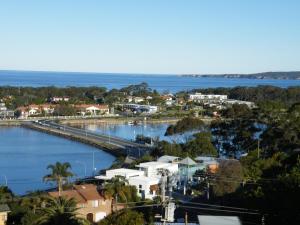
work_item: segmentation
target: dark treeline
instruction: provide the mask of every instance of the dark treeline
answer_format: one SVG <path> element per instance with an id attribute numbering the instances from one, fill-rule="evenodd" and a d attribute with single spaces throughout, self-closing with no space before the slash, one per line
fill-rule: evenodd
<path id="1" fill-rule="evenodd" d="M 238 78 L 257 79 L 299 79 L 300 77 L 300 71 L 290 71 L 286 72 L 264 72 L 260 73 L 244 74 L 207 74 L 200 75 L 202 74 L 196 75 L 182 75 L 184 76 L 203 77 L 213 77 L 218 78 L 222 77 L 229 78 Z"/>
<path id="2" fill-rule="evenodd" d="M 157 100 L 155 97 L 159 95 L 158 92 L 149 88 L 147 83 L 140 83 L 142 84 L 132 85 L 128 86 L 121 89 L 116 89 L 108 90 L 104 87 L 93 86 L 87 87 L 57 87 L 53 86 L 43 87 L 24 87 L 4 86 L 0 86 L 0 99 L 2 99 L 10 109 L 16 109 L 17 107 L 32 104 L 42 104 L 47 102 L 51 97 L 56 96 L 66 96 L 70 97 L 69 104 L 82 103 L 89 103 L 110 104 L 115 103 L 124 99 L 126 95 L 141 96 L 145 97 L 149 95 L 153 97 L 153 101 Z"/>

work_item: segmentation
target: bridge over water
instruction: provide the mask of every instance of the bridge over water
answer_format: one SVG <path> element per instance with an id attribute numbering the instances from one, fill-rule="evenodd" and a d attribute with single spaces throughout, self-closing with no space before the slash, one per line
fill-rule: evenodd
<path id="1" fill-rule="evenodd" d="M 127 155 L 139 158 L 146 154 L 151 152 L 152 147 L 130 141 L 125 139 L 109 135 L 95 133 L 84 129 L 72 127 L 67 125 L 63 125 L 50 120 L 38 120 L 40 121 L 28 122 L 24 122 L 22 125 L 28 128 L 60 136 L 74 140 L 88 144 L 89 144 L 102 149 L 110 153 L 118 156 L 121 155 Z"/>

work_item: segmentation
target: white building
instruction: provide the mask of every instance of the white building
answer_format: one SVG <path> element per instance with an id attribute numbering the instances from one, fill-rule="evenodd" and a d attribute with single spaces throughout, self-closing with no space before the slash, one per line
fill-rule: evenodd
<path id="1" fill-rule="evenodd" d="M 129 109 L 135 112 L 144 113 L 148 113 L 150 114 L 158 112 L 158 106 L 145 105 L 133 104 L 124 104 L 123 107 L 125 109 Z"/>
<path id="2" fill-rule="evenodd" d="M 223 101 L 227 100 L 228 96 L 226 95 L 222 95 L 208 94 L 194 93 L 196 94 L 191 94 L 189 95 L 189 99 L 192 101 L 202 101 L 209 100 L 207 101 L 211 100 L 218 101 Z"/>
<path id="3" fill-rule="evenodd" d="M 152 199 L 156 196 L 159 189 L 159 178 L 147 177 L 144 175 L 144 171 L 129 169 L 124 168 L 120 168 L 120 169 L 107 170 L 105 175 L 98 176 L 94 177 L 97 179 L 104 180 L 110 180 L 115 177 L 123 177 L 127 180 L 129 185 L 135 186 L 137 190 L 137 194 L 141 197 L 145 199 Z"/>
<path id="4" fill-rule="evenodd" d="M 66 96 L 53 96 L 55 97 L 51 97 L 50 100 L 50 101 L 55 103 L 60 102 L 68 102 L 70 98 Z"/>
<path id="5" fill-rule="evenodd" d="M 118 169 L 106 170 L 106 173 L 105 178 L 111 179 L 117 176 L 120 176 L 126 178 L 124 179 L 128 179 L 132 177 L 143 176 L 144 176 L 144 172 L 142 171 L 130 169 L 122 168 Z M 101 177 L 100 175 L 99 177 Z"/>
<path id="6" fill-rule="evenodd" d="M 7 110 L 7 106 L 6 108 L 5 103 L 0 102 L 0 111 L 6 111 Z"/>
<path id="7" fill-rule="evenodd" d="M 139 103 L 144 101 L 145 99 L 142 97 L 134 97 L 133 100 L 135 103 Z"/>
<path id="8" fill-rule="evenodd" d="M 88 104 L 82 104 L 80 105 L 76 105 L 74 106 L 78 109 L 78 113 L 84 116 L 85 115 L 96 115 L 105 114 L 109 114 L 109 106 L 107 105 Z"/>
<path id="9" fill-rule="evenodd" d="M 144 171 L 146 177 L 156 177 L 160 178 L 159 170 L 161 169 L 165 169 L 169 171 L 171 174 L 175 174 L 178 173 L 179 169 L 178 164 L 176 163 L 170 163 L 154 161 L 149 162 L 141 163 L 138 165 L 135 166 L 139 168 L 140 168 L 141 171 Z"/>
<path id="10" fill-rule="evenodd" d="M 255 107 L 255 103 L 254 102 L 246 101 L 236 100 L 232 99 L 228 99 L 226 102 L 226 104 L 231 105 L 237 104 L 242 105 L 246 105 L 250 108 L 254 108 Z"/>
<path id="11" fill-rule="evenodd" d="M 148 177 L 144 176 L 138 176 L 134 177 L 131 177 L 128 179 L 129 185 L 135 186 L 137 190 L 139 196 L 143 198 L 144 199 L 152 199 L 156 196 L 157 196 L 159 189 L 159 182 L 160 182 L 159 178 Z"/>

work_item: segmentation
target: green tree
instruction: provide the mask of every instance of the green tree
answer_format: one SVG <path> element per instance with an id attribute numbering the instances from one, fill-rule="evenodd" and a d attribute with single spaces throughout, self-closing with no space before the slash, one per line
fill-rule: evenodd
<path id="1" fill-rule="evenodd" d="M 86 225 L 90 224 L 87 220 L 80 218 L 77 217 L 77 212 L 78 208 L 76 208 L 76 203 L 74 199 L 68 199 L 61 197 L 55 198 L 49 197 L 47 200 L 45 207 L 42 207 L 40 213 L 41 216 L 36 220 L 35 224 L 40 225 Z"/>
<path id="2" fill-rule="evenodd" d="M 208 155 L 212 156 L 216 156 L 217 155 L 217 151 L 213 144 L 212 143 L 212 136 L 210 132 L 202 132 L 194 134 L 194 139 L 188 141 L 184 147 L 185 151 L 191 156 Z"/>
<path id="3" fill-rule="evenodd" d="M 61 104 L 57 106 L 56 106 L 54 111 L 54 115 L 59 116 L 72 116 L 76 115 L 76 110 L 73 106 L 65 104 Z"/>
<path id="4" fill-rule="evenodd" d="M 122 210 L 121 212 L 117 212 L 112 214 L 108 216 L 104 219 L 99 222 L 98 225 L 143 225 L 144 223 L 144 221 L 143 214 L 135 211 L 126 209 L 127 210 Z"/>
<path id="5" fill-rule="evenodd" d="M 51 173 L 45 176 L 44 176 L 43 180 L 46 182 L 51 181 L 49 182 L 53 182 L 53 181 L 57 183 L 59 194 L 59 196 L 62 190 L 62 186 L 66 181 L 67 183 L 68 178 L 74 176 L 74 174 L 68 170 L 72 168 L 71 167 L 70 163 L 66 162 L 64 163 L 56 162 L 56 164 L 51 164 L 46 168 L 51 170 Z"/>
<path id="6" fill-rule="evenodd" d="M 219 165 L 219 167 L 215 176 L 216 177 L 215 182 L 213 187 L 213 191 L 216 196 L 223 196 L 223 195 L 235 192 L 237 189 L 241 184 L 243 180 L 243 172 L 242 167 L 239 161 L 237 160 L 223 160 Z"/>
<path id="7" fill-rule="evenodd" d="M 114 177 L 116 178 L 112 178 L 112 180 L 105 185 L 105 193 L 104 191 L 105 196 L 109 197 L 113 197 L 115 200 L 115 209 L 117 209 L 117 203 L 118 205 L 119 196 L 121 201 L 128 201 L 125 192 L 125 185 L 129 182 L 122 177 Z"/>
<path id="8" fill-rule="evenodd" d="M 189 117 L 187 117 L 180 120 L 174 125 L 170 125 L 167 129 L 165 135 L 166 136 L 175 134 L 179 133 L 181 134 L 187 131 L 196 130 L 203 130 L 204 126 L 204 122 L 201 120 L 197 118 Z"/>

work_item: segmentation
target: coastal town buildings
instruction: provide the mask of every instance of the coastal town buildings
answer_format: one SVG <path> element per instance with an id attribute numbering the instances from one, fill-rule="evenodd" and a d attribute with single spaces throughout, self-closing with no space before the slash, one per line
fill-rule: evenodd
<path id="1" fill-rule="evenodd" d="M 6 103 L 0 102 L 0 119 L 4 119 L 13 118 L 14 116 L 14 111 L 12 110 L 8 110 L 5 104 Z"/>
<path id="2" fill-rule="evenodd" d="M 145 113 L 152 114 L 158 112 L 158 106 L 147 105 L 131 104 L 123 104 L 122 106 L 123 110 L 130 110 L 135 113 Z"/>
<path id="3" fill-rule="evenodd" d="M 41 104 L 39 105 L 33 104 L 30 105 L 18 107 L 16 111 L 18 112 L 19 116 L 20 119 L 24 119 L 29 117 L 36 116 L 53 115 L 53 114 L 58 106 L 57 104 Z M 70 105 L 70 107 L 73 107 L 79 115 L 83 116 L 88 115 L 98 115 L 109 114 L 110 110 L 108 105 L 92 104 L 80 104 L 76 105 Z"/>
<path id="4" fill-rule="evenodd" d="M 19 118 L 26 118 L 32 116 L 45 115 L 49 115 L 53 114 L 53 113 L 55 109 L 55 105 L 51 104 L 42 104 L 38 105 L 34 104 L 30 104 L 32 105 L 18 107 L 16 111 L 20 112 L 19 113 Z"/>
<path id="5" fill-rule="evenodd" d="M 41 110 L 39 106 L 37 105 L 32 104 L 32 105 L 18 107 L 16 111 L 19 113 L 19 118 L 24 119 L 30 116 L 32 116 L 39 115 L 41 112 Z"/>
<path id="6" fill-rule="evenodd" d="M 96 176 L 95 178 L 98 179 L 106 181 L 106 180 L 110 180 L 116 177 L 122 177 L 127 181 L 129 185 L 135 186 L 137 190 L 137 194 L 144 199 L 152 199 L 156 196 L 159 189 L 158 187 L 159 183 L 159 179 L 158 178 L 150 177 L 145 176 L 145 175 L 144 171 L 142 171 L 131 169 L 122 168 L 118 169 L 106 170 L 106 171 L 105 175 Z"/>
<path id="7" fill-rule="evenodd" d="M 112 198 L 106 198 L 97 190 L 97 186 L 92 184 L 85 184 L 83 185 L 74 185 L 71 189 L 62 191 L 61 196 L 69 199 L 73 198 L 77 203 L 78 212 L 78 216 L 87 219 L 91 222 L 97 222 L 104 218 L 112 212 Z M 60 196 L 58 192 L 48 192 L 49 196 L 56 197 Z"/>
<path id="8" fill-rule="evenodd" d="M 243 105 L 247 105 L 249 108 L 253 108 L 255 107 L 255 103 L 254 102 L 238 100 L 233 99 L 229 99 L 227 95 L 206 94 L 197 93 L 195 93 L 189 95 L 189 101 L 190 101 L 202 104 L 204 107 L 209 108 L 215 108 L 221 110 L 221 109 L 225 109 L 228 107 L 230 107 L 235 104 Z"/>
<path id="9" fill-rule="evenodd" d="M 109 107 L 108 105 L 90 104 L 79 104 L 81 105 L 77 105 L 73 106 L 77 109 L 77 113 L 83 116 L 88 115 L 96 115 L 109 114 Z"/>
<path id="10" fill-rule="evenodd" d="M 195 161 L 188 157 L 181 159 L 179 157 L 167 155 L 164 155 L 157 159 L 157 161 L 153 161 L 141 163 L 135 166 L 138 169 L 132 169 L 122 168 L 116 169 L 106 170 L 104 175 L 100 175 L 95 177 L 95 178 L 100 180 L 107 181 L 117 177 L 123 177 L 128 183 L 128 184 L 136 187 L 138 193 L 137 194 L 144 199 L 152 199 L 157 196 L 160 192 L 160 188 L 163 178 L 162 171 L 168 171 L 164 174 L 169 177 L 169 181 L 172 189 L 183 190 L 184 194 L 188 184 L 193 181 L 193 177 L 197 171 L 205 171 L 216 172 L 218 165 L 218 160 L 213 157 L 207 157 L 203 156 L 197 157 Z"/>
<path id="11" fill-rule="evenodd" d="M 193 94 L 190 94 L 189 96 L 189 100 L 192 101 L 199 101 L 197 102 L 206 101 L 222 101 L 227 100 L 228 96 L 226 95 L 207 94 L 197 93 Z"/>
<path id="12" fill-rule="evenodd" d="M 54 96 L 50 98 L 50 102 L 54 103 L 65 102 L 69 102 L 70 98 L 67 96 Z"/>
<path id="13" fill-rule="evenodd" d="M 141 163 L 135 166 L 140 169 L 139 170 L 144 172 L 145 176 L 150 177 L 154 177 L 161 178 L 161 175 L 159 174 L 159 170 L 164 170 L 162 169 L 168 170 L 170 174 L 174 174 L 178 173 L 179 168 L 177 163 L 170 163 L 155 161 L 151 161 L 149 162 Z"/>

